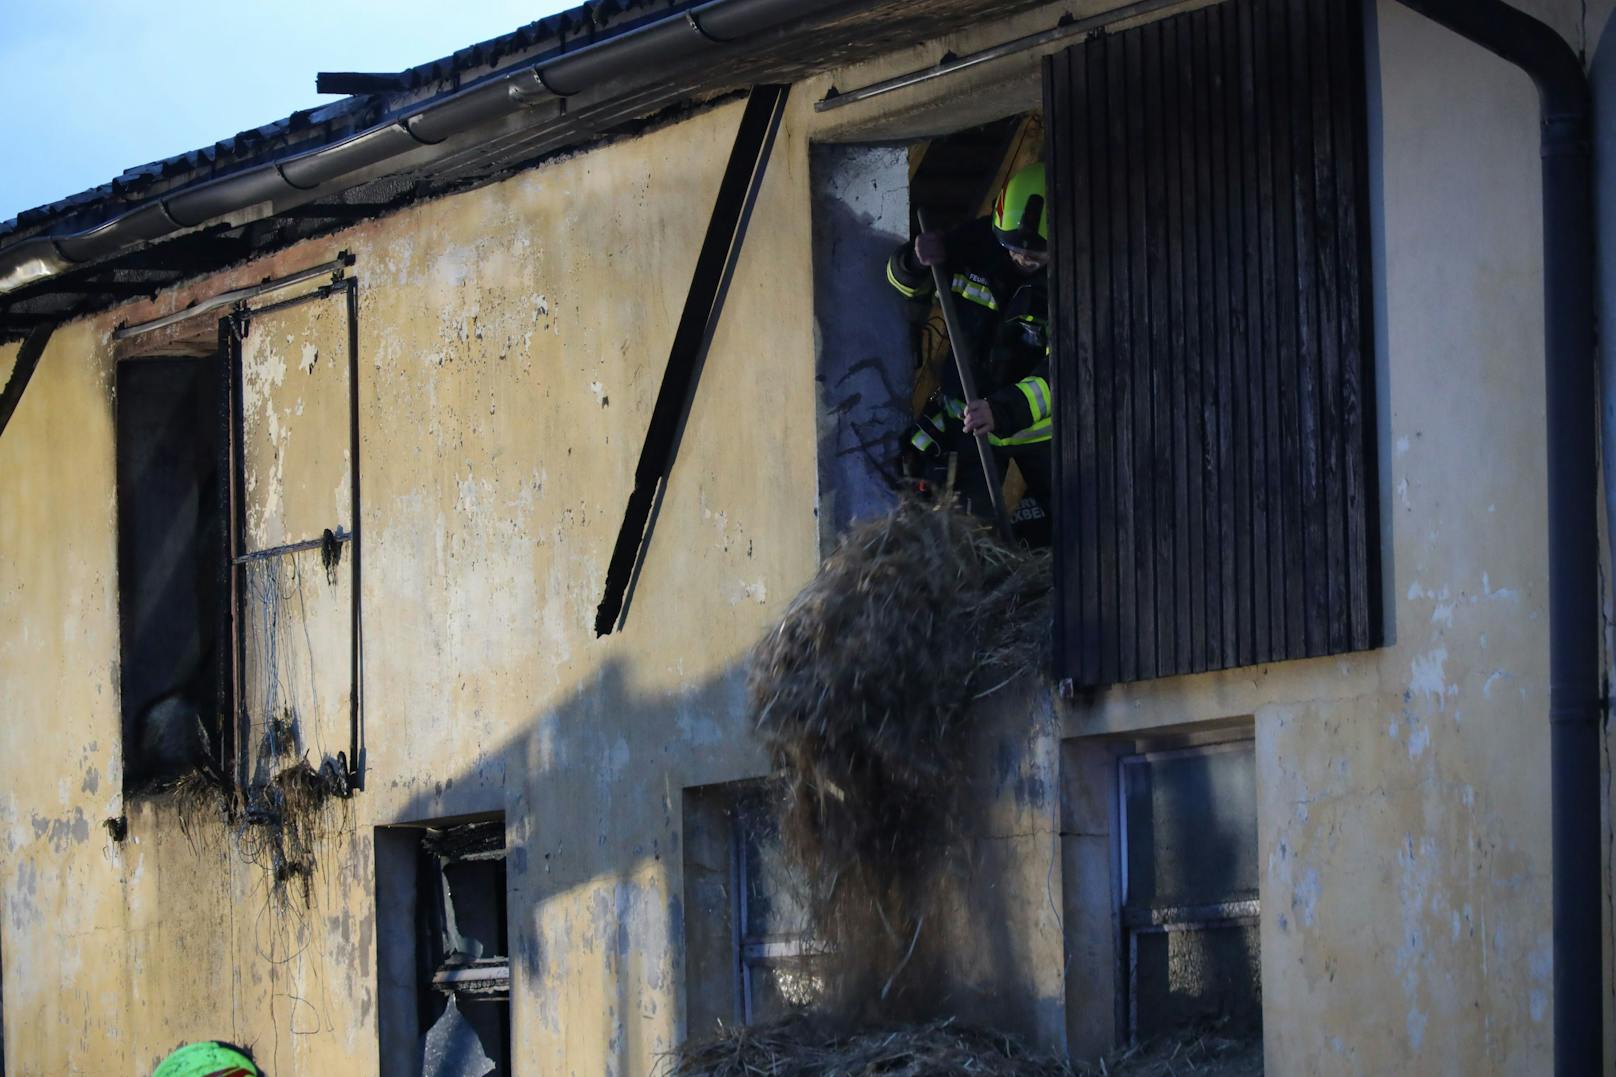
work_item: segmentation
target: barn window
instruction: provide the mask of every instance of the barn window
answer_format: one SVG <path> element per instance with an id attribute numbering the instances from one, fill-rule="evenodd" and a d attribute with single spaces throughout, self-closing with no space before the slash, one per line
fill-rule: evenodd
<path id="1" fill-rule="evenodd" d="M 510 1074 L 510 974 L 506 885 L 506 852 L 503 816 L 377 828 L 378 971 L 381 990 L 379 1013 L 383 1072 Z"/>
<path id="2" fill-rule="evenodd" d="M 1009 174 L 1039 159 L 1044 138 L 1040 113 L 1024 110 L 944 133 L 866 143 L 815 144 L 810 156 L 815 254 L 815 302 L 821 396 L 820 480 L 822 545 L 828 552 L 847 525 L 891 509 L 900 490 L 940 496 L 952 472 L 956 491 L 978 514 L 991 518 L 973 446 L 964 453 L 933 424 L 949 408 L 942 390 L 954 361 L 941 310 L 928 286 L 916 300 L 905 300 L 888 278 L 887 262 L 895 247 L 913 241 L 923 212 L 929 229 L 948 233 L 988 215 Z M 1030 498 L 1013 449 L 996 453 L 1006 498 L 1023 537 L 1037 545 L 1048 545 L 1047 507 Z M 1042 311 L 1041 288 L 1026 289 L 1041 299 L 1032 305 Z M 944 418 L 941 425 L 952 431 L 958 421 Z M 917 451 L 919 433 L 931 451 Z M 977 367 L 984 368 L 988 356 L 977 356 Z"/>
<path id="3" fill-rule="evenodd" d="M 1077 685 L 1099 685 L 1372 648 L 1382 641 L 1376 538 L 1362 10 L 1360 0 L 1229 0 L 1219 4 L 1086 41 L 1046 60 L 1045 87 L 1053 227 L 1053 389 L 1056 400 L 1057 672 Z"/>
<path id="4" fill-rule="evenodd" d="M 228 734 L 222 665 L 229 651 L 217 645 L 225 634 L 225 517 L 219 363 L 216 358 L 144 358 L 117 364 L 115 423 L 119 565 L 120 668 L 125 787 L 130 793 L 154 788 L 201 768 L 224 768 Z"/>
<path id="5" fill-rule="evenodd" d="M 1121 904 L 1128 1032 L 1136 1040 L 1146 1041 L 1187 1029 L 1216 1025 L 1227 1034 L 1253 1039 L 1261 1034 L 1261 991 L 1258 928 L 1260 910 L 1253 741 L 1245 740 L 1215 745 L 1126 754 L 1119 760 Z"/>
<path id="6" fill-rule="evenodd" d="M 817 967 L 820 951 L 809 931 L 802 879 L 782 851 L 775 819 L 764 782 L 742 781 L 685 790 L 685 879 L 688 1028 L 695 1039 L 712 1032 L 718 1023 L 761 1023 L 805 1007 L 813 1002 L 822 986 Z"/>

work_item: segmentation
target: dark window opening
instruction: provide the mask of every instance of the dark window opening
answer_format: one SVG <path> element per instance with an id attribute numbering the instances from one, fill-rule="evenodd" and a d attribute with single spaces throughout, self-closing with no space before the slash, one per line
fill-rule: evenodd
<path id="1" fill-rule="evenodd" d="M 987 217 L 1007 179 L 1018 168 L 1041 159 L 1042 116 L 1035 112 L 1009 116 L 912 144 L 816 144 L 811 154 L 815 253 L 815 294 L 823 407 L 820 454 L 821 518 L 826 550 L 849 524 L 888 510 L 902 490 L 940 496 L 946 484 L 949 454 L 954 454 L 958 490 L 967 500 L 984 501 L 975 451 L 968 438 L 955 438 L 958 416 L 949 412 L 943 422 L 948 448 L 916 447 L 915 435 L 939 408 L 938 390 L 954 382 L 949 340 L 928 278 L 913 299 L 889 274 L 888 261 L 897 247 L 913 243 L 922 209 L 932 230 L 947 233 Z M 1014 457 L 1028 453 L 1006 448 L 998 452 L 1008 503 L 1017 505 L 1028 486 Z M 984 395 L 1015 381 L 1017 373 L 979 353 L 974 364 Z M 1009 324 L 1015 286 L 1001 287 L 1003 308 L 987 320 Z M 992 329 L 972 322 L 973 347 L 981 354 Z M 1040 323 L 1048 321 L 1040 289 L 1036 306 Z M 950 271 L 974 272 L 983 266 L 950 264 Z M 1030 461 L 1040 475 L 1048 475 L 1047 463 Z M 1049 459 L 1047 441 L 1039 459 Z M 989 236 L 989 254 L 998 251 Z"/>
<path id="2" fill-rule="evenodd" d="M 912 174 L 910 186 L 912 210 L 925 209 L 934 216 L 934 227 L 946 229 L 960 226 L 988 213 L 1004 182 L 1018 164 L 1037 159 L 1042 147 L 1042 122 L 1039 113 L 1009 116 L 909 146 Z"/>
<path id="3" fill-rule="evenodd" d="M 223 725 L 220 627 L 226 606 L 222 592 L 227 554 L 223 527 L 219 362 L 211 357 L 124 360 L 117 368 L 115 424 L 119 547 L 120 679 L 124 749 L 124 785 L 129 793 L 151 790 L 198 769 L 221 771 Z"/>
<path id="4" fill-rule="evenodd" d="M 443 1075 L 470 1073 L 505 1075 L 510 1073 L 510 979 L 504 826 L 502 817 L 422 826 L 377 828 L 377 885 L 381 924 L 378 965 L 383 994 L 379 1019 L 383 1071 Z"/>
<path id="5" fill-rule="evenodd" d="M 1048 343 L 1047 270 L 1023 275 L 995 270 L 995 259 L 1004 260 L 986 224 L 1013 174 L 1043 159 L 1043 114 L 1032 112 L 1007 117 L 911 146 L 911 235 L 920 234 L 922 211 L 929 229 L 958 236 L 978 228 L 975 246 L 986 254 L 951 258 L 947 268 L 954 282 L 954 302 L 968 334 L 978 394 L 999 402 L 1023 378 L 1040 374 Z M 970 512 L 991 516 L 981 465 L 970 439 L 960 432 L 955 362 L 940 304 L 935 297 L 915 310 L 910 433 L 905 442 L 906 471 L 927 495 L 936 496 L 952 478 L 959 500 Z M 1050 544 L 1050 446 L 1046 432 L 1042 441 L 1001 445 L 993 451 L 1005 504 L 1018 538 L 1031 546 Z M 1008 437 L 1029 432 L 995 428 L 994 437 Z M 983 315 L 983 303 L 992 304 L 991 314 Z"/>
<path id="6" fill-rule="evenodd" d="M 1130 755 L 1119 760 L 1122 954 L 1129 1037 L 1141 1042 L 1215 1026 L 1224 1036 L 1252 1040 L 1261 1038 L 1261 981 L 1258 928 L 1260 905 L 1253 741 L 1243 741 Z"/>

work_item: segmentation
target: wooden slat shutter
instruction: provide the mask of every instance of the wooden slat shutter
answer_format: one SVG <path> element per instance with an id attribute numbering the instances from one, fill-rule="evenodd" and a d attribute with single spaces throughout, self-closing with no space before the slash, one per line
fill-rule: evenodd
<path id="1" fill-rule="evenodd" d="M 1362 0 L 1229 0 L 1217 5 L 1087 41 L 1046 60 L 1045 86 L 1054 252 L 1052 303 L 1056 411 L 1057 673 L 1081 685 L 1098 685 L 1365 649 L 1381 642 L 1375 502 Z"/>

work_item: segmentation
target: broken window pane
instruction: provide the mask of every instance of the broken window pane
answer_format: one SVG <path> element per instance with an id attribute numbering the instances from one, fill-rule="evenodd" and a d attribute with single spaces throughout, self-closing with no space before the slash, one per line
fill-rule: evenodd
<path id="1" fill-rule="evenodd" d="M 381 954 L 383 988 L 394 993 L 382 999 L 380 1025 L 383 1072 L 417 1071 L 429 1075 L 510 1074 L 510 981 L 503 818 L 493 818 L 442 826 L 377 828 L 378 895 L 388 941 Z M 397 941 L 392 932 L 413 940 L 413 945 Z"/>
<path id="2" fill-rule="evenodd" d="M 422 1077 L 483 1077 L 496 1071 L 498 1065 L 486 1054 L 480 1034 L 461 1013 L 455 999 L 451 995 L 442 1014 L 427 1033 L 424 1041 Z"/>
<path id="3" fill-rule="evenodd" d="M 1261 1028 L 1261 986 L 1257 923 L 1250 919 L 1213 926 L 1180 926 L 1174 929 L 1136 933 L 1132 958 L 1137 997 L 1135 1034 L 1143 1041 L 1181 1029 L 1215 1025 L 1234 1035 L 1250 1035 Z"/>
<path id="4" fill-rule="evenodd" d="M 446 942 L 450 957 L 475 961 L 490 955 L 499 955 L 505 953 L 504 890 L 505 871 L 503 860 L 489 862 L 454 862 L 443 865 L 444 898 L 450 913 L 446 920 Z"/>

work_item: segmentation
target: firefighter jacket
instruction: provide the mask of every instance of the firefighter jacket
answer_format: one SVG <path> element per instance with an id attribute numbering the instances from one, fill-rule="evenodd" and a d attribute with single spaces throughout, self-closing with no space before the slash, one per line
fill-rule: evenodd
<path id="1" fill-rule="evenodd" d="M 1051 439 L 1052 417 L 1049 377 L 1047 273 L 1043 268 L 1030 275 L 1020 270 L 994 236 L 989 218 L 982 218 L 945 234 L 946 270 L 950 274 L 962 331 L 971 339 L 976 387 L 992 408 L 995 432 L 989 440 L 1000 447 L 1046 443 Z M 902 296 L 917 300 L 929 299 L 934 289 L 932 270 L 917 261 L 911 243 L 906 242 L 894 251 L 887 264 L 887 280 Z M 941 373 L 945 396 L 941 409 L 956 419 L 963 415 L 964 401 L 953 363 Z M 914 442 L 919 449 L 930 450 L 927 425 L 943 426 L 943 415 L 926 415 Z"/>

